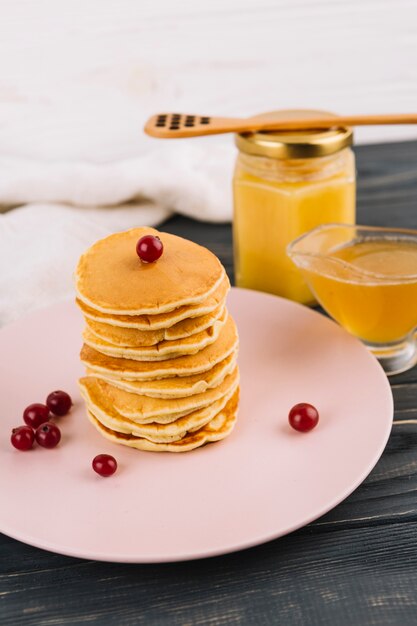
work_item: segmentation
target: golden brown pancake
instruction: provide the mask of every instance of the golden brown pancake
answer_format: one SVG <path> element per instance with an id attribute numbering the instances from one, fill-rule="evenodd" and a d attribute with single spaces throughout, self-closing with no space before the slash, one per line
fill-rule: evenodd
<path id="1" fill-rule="evenodd" d="M 114 357 L 142 361 L 161 361 L 175 358 L 189 354 L 194 354 L 216 341 L 226 320 L 227 313 L 225 309 L 222 317 L 214 321 L 212 325 L 204 330 L 193 335 L 180 339 L 169 341 L 163 341 L 155 345 L 151 345 L 135 347 L 121 346 L 111 343 L 102 339 L 92 332 L 89 327 L 86 327 L 83 334 L 84 341 L 87 345 L 103 354 Z"/>
<path id="2" fill-rule="evenodd" d="M 150 397 L 157 398 L 176 398 L 189 396 L 202 393 L 220 384 L 228 374 L 230 374 L 236 365 L 237 353 L 233 353 L 206 372 L 189 376 L 181 377 L 177 376 L 155 380 L 136 381 L 121 379 L 87 369 L 87 376 L 93 376 L 100 378 L 113 385 L 123 390 Z"/>
<path id="3" fill-rule="evenodd" d="M 78 298 L 89 306 L 102 312 L 117 315 L 133 315 L 156 314 L 171 311 L 182 306 L 202 303 L 218 288 L 225 275 L 224 269 L 217 257 L 207 249 L 183 238 L 167 233 L 162 233 L 150 228 L 135 228 L 128 231 L 113 234 L 95 243 L 81 256 L 76 271 L 76 289 Z M 159 236 L 164 246 L 163 255 L 154 263 L 143 263 L 136 254 L 136 242 L 144 235 Z"/>
<path id="4" fill-rule="evenodd" d="M 211 313 L 201 316 L 184 320 L 167 329 L 151 330 L 146 331 L 129 328 L 124 328 L 96 321 L 86 318 L 87 326 L 93 335 L 115 346 L 133 348 L 151 346 L 158 344 L 164 341 L 173 341 L 186 338 L 208 329 L 219 319 L 224 315 L 225 309 L 224 305 L 221 305 Z"/>
<path id="5" fill-rule="evenodd" d="M 101 312 L 87 305 L 78 298 L 76 300 L 85 317 L 94 321 L 106 323 L 110 325 L 125 328 L 131 328 L 141 330 L 148 330 L 167 329 L 184 320 L 212 313 L 215 309 L 224 304 L 225 299 L 230 288 L 230 283 L 226 274 L 217 289 L 205 300 L 199 304 L 179 307 L 170 312 L 151 315 L 114 315 Z"/>
<path id="6" fill-rule="evenodd" d="M 202 446 L 207 443 L 221 440 L 229 435 L 232 431 L 236 422 L 239 396 L 239 389 L 235 393 L 223 409 L 207 424 L 197 431 L 189 433 L 178 441 L 170 443 L 154 443 L 146 439 L 132 435 L 116 432 L 100 423 L 92 413 L 88 410 L 88 417 L 92 423 L 103 436 L 111 441 L 137 449 L 158 452 L 185 452 Z"/>
<path id="7" fill-rule="evenodd" d="M 193 411 L 213 403 L 237 387 L 239 380 L 239 373 L 236 365 L 233 372 L 226 376 L 222 383 L 216 387 L 199 394 L 182 398 L 168 399 L 154 398 L 125 391 L 102 380 L 94 377 L 84 377 L 79 380 L 80 387 L 95 405 L 102 408 L 111 406 L 122 416 L 141 424 L 153 422 L 166 423 Z"/>
<path id="8" fill-rule="evenodd" d="M 116 346 L 99 338 L 92 333 L 88 327 L 84 331 L 83 336 L 84 342 L 94 349 L 104 354 L 115 357 L 143 361 L 160 361 L 175 358 L 179 356 L 190 354 L 194 354 L 216 341 L 227 318 L 227 310 L 225 309 L 221 318 L 215 320 L 210 327 L 200 332 L 185 338 L 171 341 L 163 341 L 155 345 L 132 348 L 126 347 Z"/>
<path id="9" fill-rule="evenodd" d="M 237 328 L 230 314 L 222 329 L 218 338 L 215 342 L 194 355 L 188 355 L 165 361 L 138 361 L 107 356 L 95 350 L 84 344 L 81 350 L 80 358 L 84 365 L 94 372 L 97 371 L 103 374 L 115 375 L 121 378 L 132 380 L 153 380 L 175 376 L 187 376 L 205 372 L 237 350 L 238 342 Z"/>
<path id="10" fill-rule="evenodd" d="M 88 410 L 92 412 L 101 424 L 117 432 L 132 434 L 139 437 L 143 437 L 151 441 L 159 443 L 173 442 L 182 438 L 189 432 L 197 430 L 212 420 L 227 403 L 234 394 L 237 388 L 231 389 L 225 396 L 205 407 L 202 407 L 185 415 L 180 417 L 174 421 L 165 423 L 150 422 L 145 424 L 140 424 L 121 415 L 113 408 L 110 402 L 103 402 L 98 406 L 93 398 L 89 395 L 87 388 L 82 386 L 81 391 L 86 403 Z"/>

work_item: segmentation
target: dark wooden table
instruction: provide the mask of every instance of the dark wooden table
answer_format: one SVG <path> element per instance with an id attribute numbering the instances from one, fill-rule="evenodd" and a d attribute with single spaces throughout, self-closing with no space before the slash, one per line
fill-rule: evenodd
<path id="1" fill-rule="evenodd" d="M 291 535 L 258 547 L 223 557 L 185 563 L 161 565 L 122 565 L 80 560 L 61 556 L 36 549 L 0 535 L 0 626 L 96 624 L 102 626 L 132 626 L 136 624 L 222 626 L 227 624 L 263 626 L 268 624 L 329 626 L 376 625 L 407 626 L 417 624 L 417 368 L 391 379 L 395 403 L 395 424 L 385 452 L 371 475 L 350 497 L 327 515 Z M 358 223 L 417 227 L 417 141 L 395 144 L 367 146 L 357 148 L 358 176 Z M 208 246 L 219 256 L 232 277 L 231 230 L 230 225 L 210 225 L 176 217 L 164 224 L 164 229 L 191 238 Z"/>

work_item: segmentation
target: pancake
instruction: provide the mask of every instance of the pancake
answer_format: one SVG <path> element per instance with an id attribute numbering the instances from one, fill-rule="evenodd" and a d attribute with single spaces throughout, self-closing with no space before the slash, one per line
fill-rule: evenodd
<path id="1" fill-rule="evenodd" d="M 151 330 L 145 331 L 134 329 L 117 327 L 104 323 L 91 320 L 86 318 L 87 327 L 91 333 L 100 339 L 115 346 L 132 348 L 152 346 L 167 341 L 174 341 L 184 339 L 201 332 L 209 328 L 218 320 L 225 317 L 225 307 L 221 305 L 211 313 L 206 315 L 184 320 L 167 329 Z"/>
<path id="2" fill-rule="evenodd" d="M 76 290 L 78 298 L 87 305 L 102 312 L 117 315 L 139 315 L 164 313 L 185 305 L 194 305 L 203 302 L 217 289 L 225 275 L 225 271 L 217 257 L 206 248 L 180 237 L 167 233 L 162 233 L 150 228 L 135 228 L 127 231 L 113 234 L 95 243 L 81 256 L 76 271 Z M 164 246 L 163 255 L 155 263 L 143 263 L 136 254 L 136 242 L 145 235 L 159 236 Z"/>
<path id="3" fill-rule="evenodd" d="M 111 407 L 122 416 L 141 424 L 152 422 L 165 423 L 172 421 L 195 410 L 206 406 L 218 400 L 237 387 L 239 380 L 239 373 L 237 365 L 234 370 L 224 378 L 221 384 L 200 394 L 180 398 L 168 399 L 154 398 L 125 391 L 102 380 L 94 377 L 85 377 L 80 379 L 79 383 L 84 395 L 87 395 L 92 403 L 100 408 Z"/>
<path id="4" fill-rule="evenodd" d="M 227 317 L 227 311 L 225 309 L 222 317 L 214 322 L 210 327 L 205 330 L 185 338 L 172 341 L 163 341 L 155 345 L 133 348 L 116 346 L 97 337 L 87 328 L 84 330 L 83 337 L 85 343 L 94 349 L 106 355 L 111 356 L 141 361 L 158 361 L 170 359 L 189 354 L 194 354 L 216 341 L 225 322 Z"/>
<path id="5" fill-rule="evenodd" d="M 110 402 L 101 403 L 99 407 L 92 399 L 86 388 L 82 388 L 82 394 L 86 403 L 87 409 L 94 414 L 97 420 L 103 425 L 117 432 L 128 434 L 132 434 L 138 437 L 143 437 L 153 442 L 159 443 L 163 443 L 176 441 L 182 438 L 189 432 L 193 432 L 199 429 L 212 420 L 225 406 L 235 392 L 236 388 L 215 402 L 205 407 L 200 408 L 185 415 L 172 422 L 164 424 L 152 422 L 145 424 L 139 424 L 120 415 L 112 406 Z"/>
<path id="6" fill-rule="evenodd" d="M 178 376 L 188 376 L 206 372 L 237 350 L 238 342 L 237 328 L 232 317 L 228 315 L 226 322 L 223 326 L 216 341 L 194 355 L 187 355 L 164 361 L 137 361 L 129 359 L 116 358 L 105 355 L 84 344 L 80 356 L 82 363 L 93 372 L 98 372 L 104 375 L 116 376 L 128 380 L 153 380 Z"/>
<path id="7" fill-rule="evenodd" d="M 170 443 L 154 443 L 144 438 L 136 437 L 132 435 L 119 433 L 105 426 L 98 421 L 94 414 L 88 411 L 88 417 L 91 422 L 102 435 L 110 441 L 138 449 L 157 452 L 184 452 L 192 450 L 210 442 L 218 441 L 228 436 L 232 431 L 236 422 L 239 396 L 239 390 L 236 390 L 233 396 L 222 410 L 207 424 L 197 431 L 189 433 L 178 441 Z"/>
<path id="8" fill-rule="evenodd" d="M 226 274 L 220 284 L 212 294 L 200 304 L 181 306 L 169 312 L 152 315 L 114 315 L 101 312 L 87 305 L 78 298 L 75 300 L 86 318 L 99 322 L 106 323 L 114 327 L 128 328 L 132 328 L 140 330 L 150 330 L 167 329 L 184 320 L 212 313 L 216 309 L 224 303 L 227 294 L 230 288 L 230 283 Z"/>
<path id="9" fill-rule="evenodd" d="M 110 377 L 97 372 L 87 369 L 87 376 L 93 376 L 100 378 L 113 385 L 123 390 L 155 398 L 173 398 L 184 397 L 202 393 L 209 389 L 218 386 L 224 379 L 235 368 L 237 353 L 233 353 L 225 359 L 206 372 L 190 376 L 181 377 L 177 376 L 157 380 L 143 381 L 134 381 Z"/>

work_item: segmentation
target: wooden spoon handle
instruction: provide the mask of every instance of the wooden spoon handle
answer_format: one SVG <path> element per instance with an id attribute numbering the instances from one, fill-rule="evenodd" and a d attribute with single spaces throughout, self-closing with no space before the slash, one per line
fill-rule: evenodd
<path id="1" fill-rule="evenodd" d="M 412 124 L 417 124 L 417 114 L 411 113 L 409 114 L 392 114 L 370 115 L 332 116 L 320 118 L 316 118 L 310 117 L 301 119 L 277 120 L 275 122 L 271 119 L 267 121 L 254 123 L 253 129 L 278 129 L 293 130 L 317 128 L 327 128 L 341 126 L 383 125 Z"/>

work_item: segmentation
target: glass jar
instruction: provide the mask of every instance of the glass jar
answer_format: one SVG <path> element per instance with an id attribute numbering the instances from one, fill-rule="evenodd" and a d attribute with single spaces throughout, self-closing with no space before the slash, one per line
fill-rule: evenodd
<path id="1" fill-rule="evenodd" d="M 354 155 L 350 147 L 353 140 L 352 130 L 347 127 L 326 130 L 254 132 L 237 134 L 234 139 L 239 150 L 233 179 L 234 201 L 233 231 L 235 266 L 235 281 L 238 286 L 273 293 L 306 304 L 314 304 L 315 300 L 299 270 L 286 255 L 286 247 L 293 240 L 316 226 L 327 223 L 355 224 L 355 166 Z M 258 116 L 263 119 L 278 113 L 284 118 L 305 116 L 306 114 L 325 115 L 329 113 L 313 111 L 279 111 Z"/>

